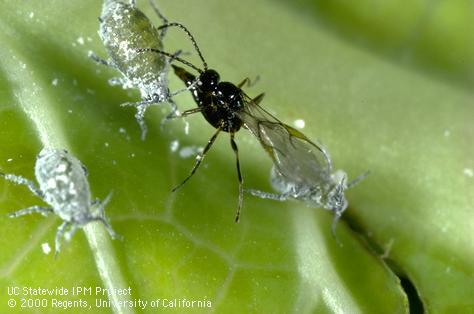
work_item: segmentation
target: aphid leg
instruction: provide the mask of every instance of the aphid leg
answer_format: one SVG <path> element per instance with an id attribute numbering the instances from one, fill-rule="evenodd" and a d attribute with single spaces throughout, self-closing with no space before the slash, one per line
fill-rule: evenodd
<path id="1" fill-rule="evenodd" d="M 51 208 L 44 207 L 38 206 L 30 206 L 32 207 L 25 208 L 17 211 L 8 215 L 11 218 L 15 218 L 21 216 L 30 214 L 34 213 L 38 213 L 44 216 L 46 216 L 51 213 L 53 213 L 53 209 Z"/>
<path id="2" fill-rule="evenodd" d="M 341 242 L 339 240 L 337 236 L 336 231 L 337 224 L 340 219 L 342 215 L 342 212 L 334 212 L 334 215 L 331 230 L 332 235 L 336 241 L 339 246 L 343 246 Z"/>
<path id="3" fill-rule="evenodd" d="M 105 201 L 99 201 L 101 200 L 97 199 L 92 203 L 92 206 L 98 206 L 97 211 L 97 217 L 105 217 L 105 206 L 109 203 L 111 198 L 113 194 L 113 192 L 110 192 L 104 200 Z"/>
<path id="4" fill-rule="evenodd" d="M 146 111 L 150 105 L 151 104 L 147 104 L 145 105 L 144 105 L 137 107 L 137 111 L 135 115 L 135 117 L 138 123 L 141 130 L 141 140 L 144 141 L 148 130 L 146 123 L 144 120 L 144 116 Z"/>
<path id="5" fill-rule="evenodd" d="M 97 63 L 103 65 L 110 67 L 115 68 L 115 65 L 111 62 L 107 60 L 101 58 L 94 53 L 95 52 L 89 51 L 88 55 L 89 57 L 90 58 Z"/>
<path id="6" fill-rule="evenodd" d="M 285 201 L 289 199 L 290 197 L 289 195 L 285 194 L 276 194 L 262 191 L 254 189 L 245 189 L 245 192 L 250 193 L 251 195 L 259 197 L 265 199 L 269 199 L 279 201 Z"/>
<path id="7" fill-rule="evenodd" d="M 92 207 L 99 206 L 101 204 L 101 200 L 98 198 L 96 198 L 96 199 L 92 201 L 90 206 Z"/>
<path id="8" fill-rule="evenodd" d="M 258 105 L 263 99 L 265 95 L 265 93 L 262 93 L 256 96 L 256 97 L 252 99 L 253 102 Z"/>
<path id="9" fill-rule="evenodd" d="M 171 108 L 171 112 L 162 119 L 160 123 L 160 128 L 162 132 L 164 128 L 164 126 L 168 121 L 182 116 L 178 109 L 177 105 L 172 98 L 168 98 L 167 101 L 170 104 Z"/>
<path id="10" fill-rule="evenodd" d="M 45 198 L 41 190 L 37 187 L 36 186 L 34 182 L 23 177 L 12 174 L 8 174 L 2 173 L 0 171 L 0 176 L 2 176 L 7 180 L 12 182 L 16 184 L 25 185 L 27 186 L 29 190 L 37 196 L 41 198 Z"/>
<path id="11" fill-rule="evenodd" d="M 110 79 L 109 78 L 108 82 L 110 86 L 123 86 L 127 85 L 128 81 L 125 79 L 121 77 L 114 77 Z"/>
<path id="12" fill-rule="evenodd" d="M 84 173 L 84 174 L 87 178 L 88 174 L 88 170 L 86 166 L 81 162 L 79 160 L 82 169 Z"/>
<path id="13" fill-rule="evenodd" d="M 136 107 L 137 111 L 135 115 L 135 118 L 140 127 L 141 131 L 141 140 L 145 140 L 145 139 L 148 129 L 144 120 L 144 116 L 147 108 L 156 102 L 153 100 L 144 100 L 139 102 L 133 103 L 125 103 L 120 106 L 132 106 Z"/>
<path id="14" fill-rule="evenodd" d="M 63 237 L 65 230 L 70 224 L 70 222 L 65 221 L 59 226 L 56 233 L 55 242 L 55 257 L 57 257 L 57 255 L 60 251 L 61 243 L 61 238 Z"/>
<path id="15" fill-rule="evenodd" d="M 168 23 L 168 19 L 162 14 L 158 7 L 158 6 L 154 0 L 151 0 L 149 1 L 156 15 L 159 17 L 163 24 L 167 24 Z M 165 28 L 161 30 L 160 35 L 160 39 L 162 39 L 165 37 L 167 30 L 167 28 Z"/>
<path id="16" fill-rule="evenodd" d="M 168 19 L 162 14 L 158 7 L 158 6 L 154 0 L 150 0 L 149 2 L 155 12 L 160 19 L 162 20 L 163 24 L 167 24 L 168 23 Z"/>
<path id="17" fill-rule="evenodd" d="M 183 54 L 183 51 L 180 49 L 178 50 L 174 53 L 173 53 L 171 57 L 169 57 L 167 62 L 169 63 L 167 64 L 170 64 L 177 58 L 182 54 Z"/>
<path id="18" fill-rule="evenodd" d="M 124 103 L 119 106 L 124 107 L 130 107 L 128 106 L 139 107 L 145 105 L 150 105 L 156 103 L 156 101 L 152 99 L 147 99 L 137 102 L 130 102 Z"/>
<path id="19" fill-rule="evenodd" d="M 242 88 L 245 84 L 247 88 L 248 87 L 252 87 L 260 80 L 260 76 L 258 74 L 253 81 L 248 77 L 247 77 L 241 82 L 237 85 L 238 88 Z"/>
<path id="20" fill-rule="evenodd" d="M 238 177 L 239 185 L 239 193 L 238 208 L 236 213 L 235 222 L 239 222 L 241 210 L 243 205 L 243 177 L 242 179 L 240 164 L 239 159 L 238 148 L 234 138 L 235 133 L 231 132 L 230 135 L 230 140 L 231 146 L 235 154 L 236 158 L 236 164 Z"/>
<path id="21" fill-rule="evenodd" d="M 110 235 L 113 239 L 122 239 L 124 238 L 120 235 L 116 234 L 109 223 L 105 217 L 105 207 L 109 202 L 111 198 L 113 193 L 111 191 L 104 200 L 105 201 L 101 201 L 97 199 L 92 203 L 92 206 L 98 206 L 97 213 L 92 217 L 91 221 L 98 221 L 102 223 Z"/>
<path id="22" fill-rule="evenodd" d="M 71 225 L 70 229 L 64 233 L 64 237 L 66 241 L 70 241 L 72 237 L 75 233 L 80 227 L 81 226 L 75 223 L 71 223 L 70 225 Z"/>
<path id="23" fill-rule="evenodd" d="M 97 221 L 98 221 L 102 223 L 111 237 L 114 239 L 123 240 L 123 236 L 116 233 L 111 226 L 107 220 L 103 217 L 97 217 L 92 220 Z"/>
<path id="24" fill-rule="evenodd" d="M 179 111 L 177 105 L 174 101 L 173 99 L 169 98 L 168 101 L 171 107 L 171 111 L 169 115 L 166 117 L 168 121 L 171 117 L 175 116 L 179 116 Z"/>
<path id="25" fill-rule="evenodd" d="M 353 187 L 359 183 L 364 179 L 370 174 L 370 171 L 368 170 L 366 171 L 357 177 L 348 184 L 346 189 L 352 188 Z"/>
<path id="26" fill-rule="evenodd" d="M 197 170 L 200 165 L 206 154 L 212 146 L 222 129 L 221 125 L 210 139 L 204 149 L 202 153 L 201 153 L 196 157 L 196 161 L 190 173 L 179 185 L 172 189 L 172 193 L 176 191 L 184 185 L 194 174 Z"/>

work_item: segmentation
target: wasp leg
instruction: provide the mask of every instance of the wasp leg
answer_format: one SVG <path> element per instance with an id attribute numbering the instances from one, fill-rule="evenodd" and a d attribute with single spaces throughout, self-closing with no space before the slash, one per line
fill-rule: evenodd
<path id="1" fill-rule="evenodd" d="M 263 99 L 265 95 L 265 93 L 262 93 L 256 96 L 256 97 L 252 99 L 253 102 L 258 105 Z"/>
<path id="2" fill-rule="evenodd" d="M 202 110 L 202 108 L 198 107 L 191 109 L 185 111 L 178 116 L 179 117 L 185 117 L 192 114 L 201 112 Z"/>
<path id="3" fill-rule="evenodd" d="M 202 161 L 205 157 L 207 153 L 212 146 L 223 127 L 219 127 L 212 137 L 210 139 L 204 149 L 202 153 L 201 153 L 196 157 L 196 161 L 190 173 L 179 185 L 172 189 L 172 193 L 176 191 L 184 185 L 194 174 L 196 172 Z"/>
<path id="4" fill-rule="evenodd" d="M 243 178 L 241 172 L 240 164 L 239 159 L 238 148 L 234 138 L 235 133 L 230 133 L 230 140 L 231 146 L 235 154 L 236 158 L 236 165 L 238 177 L 239 185 L 239 193 L 238 208 L 236 213 L 235 222 L 239 222 L 241 210 L 243 205 Z"/>
<path id="5" fill-rule="evenodd" d="M 202 109 L 200 108 L 199 107 L 187 110 L 182 113 L 179 112 L 176 105 L 173 100 L 173 102 L 172 107 L 176 107 L 176 110 L 173 111 L 164 118 L 161 122 L 161 123 L 160 127 L 163 128 L 164 124 L 170 120 L 178 118 L 183 118 L 189 115 L 196 113 L 201 112 Z M 188 124 L 186 121 L 185 124 Z M 168 101 L 171 100 L 170 98 Z"/>
<path id="6" fill-rule="evenodd" d="M 245 84 L 247 88 L 248 87 L 252 87 L 260 80 L 260 76 L 258 74 L 253 81 L 248 77 L 247 77 L 237 85 L 238 88 L 242 88 Z"/>
<path id="7" fill-rule="evenodd" d="M 160 124 L 160 129 L 163 130 L 165 124 L 170 120 L 178 118 L 183 118 L 183 121 L 185 125 L 185 129 L 189 129 L 189 124 L 184 118 L 189 115 L 196 113 L 201 112 L 201 108 L 198 107 L 193 109 L 187 110 L 182 113 L 180 113 L 175 102 L 170 98 L 168 100 L 172 107 L 172 111 L 164 118 L 162 120 Z"/>

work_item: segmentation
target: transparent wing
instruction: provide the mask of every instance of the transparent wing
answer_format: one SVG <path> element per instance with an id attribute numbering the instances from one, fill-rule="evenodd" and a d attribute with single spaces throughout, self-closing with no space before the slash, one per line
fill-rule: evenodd
<path id="1" fill-rule="evenodd" d="M 243 96 L 246 102 L 245 109 L 237 113 L 244 123 L 244 127 L 248 129 L 259 141 L 263 147 L 273 160 L 275 168 L 280 175 L 285 178 L 286 181 L 305 186 L 318 186 L 322 183 L 328 181 L 332 170 L 332 165 L 329 155 L 322 145 L 318 145 L 311 141 L 301 132 L 283 123 L 262 108 L 246 95 Z"/>

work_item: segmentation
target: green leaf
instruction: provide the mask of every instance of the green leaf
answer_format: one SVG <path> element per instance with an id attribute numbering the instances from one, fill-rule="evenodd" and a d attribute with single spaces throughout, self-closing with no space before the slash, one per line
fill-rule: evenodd
<path id="1" fill-rule="evenodd" d="M 281 203 L 246 196 L 240 224 L 233 223 L 238 194 L 234 155 L 225 134 L 219 138 L 198 173 L 177 193 L 170 192 L 192 168 L 193 158 L 182 158 L 183 148 L 204 146 L 214 131 L 199 115 L 188 117 L 189 135 L 182 121 L 172 121 L 160 129 L 160 122 L 169 107 L 152 108 L 146 116 L 150 132 L 142 142 L 133 109 L 118 106 L 123 102 L 138 100 L 138 94 L 107 85 L 107 80 L 119 73 L 95 64 L 86 56 L 89 49 L 105 58 L 105 51 L 97 34 L 100 5 L 98 1 L 63 2 L 59 1 L 29 1 L 0 3 L 0 171 L 32 178 L 35 157 L 45 143 L 67 148 L 87 166 L 93 195 L 102 199 L 113 189 L 114 195 L 106 210 L 114 229 L 124 237 L 124 241 L 112 241 L 100 225 L 90 225 L 64 245 L 58 257 L 42 252 L 44 242 L 52 246 L 59 218 L 33 215 L 11 219 L 6 214 L 41 202 L 24 187 L 0 180 L 0 222 L 2 229 L 0 260 L 0 312 L 19 312 L 22 298 L 45 298 L 49 302 L 44 312 L 63 312 L 52 306 L 52 300 L 85 300 L 96 312 L 111 313 L 112 307 L 96 308 L 96 299 L 107 300 L 107 296 L 96 296 L 95 287 L 131 288 L 132 295 L 120 299 L 149 301 L 144 312 L 210 312 L 209 308 L 163 308 L 163 299 L 210 300 L 215 313 L 242 313 L 407 313 L 409 303 L 396 274 L 410 279 L 429 313 L 473 312 L 474 260 L 472 206 L 474 202 L 472 92 L 446 79 L 435 78 L 418 69 L 400 65 L 340 38 L 313 18 L 290 6 L 273 1 L 227 3 L 223 1 L 160 1 L 160 7 L 169 20 L 182 22 L 193 32 L 210 66 L 220 71 L 222 79 L 235 82 L 261 75 L 259 83 L 246 91 L 251 97 L 265 90 L 263 106 L 291 126 L 296 119 L 305 119 L 304 133 L 328 146 L 336 168 L 345 169 L 352 178 L 369 168 L 371 175 L 347 193 L 350 206 L 336 231 L 341 247 L 331 235 L 331 214 L 296 201 Z M 244 129 L 237 136 L 246 187 L 271 190 L 268 180 L 271 162 L 254 138 Z M 8 296 L 7 287 L 55 288 L 94 287 L 93 295 L 67 296 Z M 184 35 L 176 30 L 170 31 L 163 45 L 173 53 L 177 48 L 194 51 Z M 191 96 L 183 94 L 175 98 L 181 110 L 194 107 Z M 159 25 L 147 2 L 138 5 Z M 171 90 L 182 88 L 182 84 L 170 74 Z M 8 298 L 19 302 L 13 310 L 7 304 Z M 151 301 L 160 299 L 161 308 L 151 308 Z M 140 308 L 124 308 L 121 312 L 141 312 Z M 185 57 L 200 65 L 195 55 Z M 171 149 L 173 141 L 179 142 L 177 151 Z M 73 312 L 85 312 L 89 309 L 75 308 Z"/>

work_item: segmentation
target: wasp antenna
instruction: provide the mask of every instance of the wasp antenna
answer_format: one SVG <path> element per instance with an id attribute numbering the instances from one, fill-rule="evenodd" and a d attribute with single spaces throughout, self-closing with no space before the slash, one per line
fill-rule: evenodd
<path id="1" fill-rule="evenodd" d="M 135 50 L 139 53 L 144 52 L 153 52 L 170 57 L 173 61 L 177 61 L 194 69 L 200 73 L 204 73 L 202 72 L 204 71 L 195 66 L 191 63 L 181 58 L 176 56 L 176 54 L 172 54 L 158 49 L 152 48 L 139 48 Z"/>
<path id="2" fill-rule="evenodd" d="M 162 25 L 158 28 L 158 30 L 171 27 L 177 27 L 187 34 L 200 58 L 202 61 L 204 70 L 207 70 L 208 68 L 207 62 L 205 60 L 198 46 L 196 41 L 190 31 L 183 25 L 179 23 L 173 22 L 174 23 L 169 23 Z"/>

